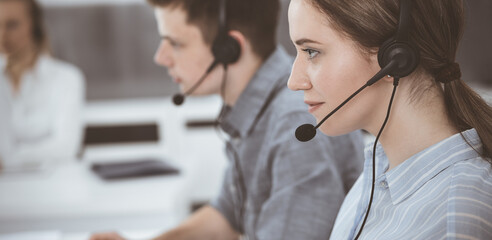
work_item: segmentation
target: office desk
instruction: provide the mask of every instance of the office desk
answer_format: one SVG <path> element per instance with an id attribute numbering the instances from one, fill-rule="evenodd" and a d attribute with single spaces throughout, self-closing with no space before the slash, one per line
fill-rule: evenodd
<path id="1" fill-rule="evenodd" d="M 187 215 L 189 205 L 187 194 L 189 186 L 186 180 L 185 174 L 144 178 L 109 182 L 99 179 L 89 168 L 88 164 L 75 161 L 61 165 L 54 169 L 33 174 L 0 175 L 0 234 L 22 231 L 39 231 L 54 230 L 64 232 L 88 232 L 114 230 L 163 229 L 176 225 Z"/>

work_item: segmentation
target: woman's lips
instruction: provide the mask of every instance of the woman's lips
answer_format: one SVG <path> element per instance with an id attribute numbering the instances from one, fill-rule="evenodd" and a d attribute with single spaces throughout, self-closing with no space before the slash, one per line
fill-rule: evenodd
<path id="1" fill-rule="evenodd" d="M 317 102 L 305 101 L 305 103 L 309 106 L 308 110 L 311 114 L 312 113 L 314 112 L 324 104 L 324 102 Z"/>

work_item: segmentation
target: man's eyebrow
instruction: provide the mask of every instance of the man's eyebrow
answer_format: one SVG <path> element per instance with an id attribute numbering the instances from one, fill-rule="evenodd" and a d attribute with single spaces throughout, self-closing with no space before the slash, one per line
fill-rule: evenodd
<path id="1" fill-rule="evenodd" d="M 295 42 L 296 45 L 302 45 L 306 43 L 312 43 L 321 44 L 321 43 L 310 39 L 304 38 L 297 40 Z"/>
<path id="2" fill-rule="evenodd" d="M 174 42 L 175 40 L 175 39 L 167 35 L 160 35 L 160 38 L 163 40 L 168 40 Z"/>
<path id="3" fill-rule="evenodd" d="M 179 45 L 183 43 L 179 40 L 168 35 L 162 35 L 160 36 L 161 40 L 166 41 L 166 40 L 169 41 L 170 44 L 175 45 Z"/>

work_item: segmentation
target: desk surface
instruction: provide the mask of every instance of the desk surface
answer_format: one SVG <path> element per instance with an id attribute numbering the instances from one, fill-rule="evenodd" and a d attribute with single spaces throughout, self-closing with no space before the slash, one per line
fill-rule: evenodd
<path id="1" fill-rule="evenodd" d="M 184 173 L 179 175 L 151 177 L 108 182 L 99 178 L 90 170 L 88 165 L 80 162 L 74 162 L 65 164 L 53 169 L 38 173 L 9 175 L 0 175 L 0 233 L 23 231 L 57 230 L 67 232 L 101 231 L 111 229 L 118 229 L 159 228 L 165 224 L 176 224 L 186 216 L 188 207 L 187 196 L 189 185 L 185 180 Z"/>
<path id="2" fill-rule="evenodd" d="M 170 105 L 170 101 L 133 101 L 93 103 L 89 104 L 85 118 L 85 123 L 107 125 L 124 123 L 159 122 L 163 142 L 151 145 L 140 145 L 104 146 L 86 149 L 83 162 L 75 161 L 45 172 L 30 175 L 8 176 L 0 176 L 0 234 L 17 232 L 44 231 L 59 233 L 63 236 L 80 236 L 88 232 L 113 230 L 138 231 L 148 229 L 162 230 L 177 225 L 188 213 L 190 199 L 196 201 L 208 200 L 218 192 L 226 163 L 222 142 L 213 128 L 186 129 L 184 123 L 191 119 L 214 119 L 220 107 L 220 99 L 189 98 L 185 105 L 179 108 Z M 121 156 L 127 158 L 146 156 L 161 156 L 181 166 L 182 173 L 178 176 L 145 178 L 113 182 L 106 182 L 100 179 L 90 171 L 87 162 L 118 158 Z M 75 237 L 66 239 L 84 239 Z"/>

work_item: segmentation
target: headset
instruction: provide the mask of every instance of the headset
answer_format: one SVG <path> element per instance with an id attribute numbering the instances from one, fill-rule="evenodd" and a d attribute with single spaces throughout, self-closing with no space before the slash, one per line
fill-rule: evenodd
<path id="1" fill-rule="evenodd" d="M 367 87 L 372 85 L 387 75 L 392 76 L 394 80 L 393 84 L 394 86 L 388 108 L 386 117 L 380 129 L 375 141 L 373 148 L 373 170 L 371 196 L 365 216 L 360 228 L 355 238 L 358 239 L 364 227 L 371 207 L 374 193 L 375 177 L 375 156 L 377 143 L 381 134 L 389 119 L 390 112 L 398 84 L 400 79 L 409 75 L 417 68 L 420 60 L 420 56 L 418 50 L 410 41 L 409 35 L 412 21 L 411 12 L 413 0 L 400 0 L 400 13 L 398 27 L 396 34 L 384 42 L 381 46 L 378 52 L 378 60 L 381 70 L 377 73 L 361 87 L 320 121 L 318 125 L 306 124 L 300 126 L 295 130 L 295 135 L 298 140 L 304 142 L 308 141 L 315 137 L 317 129 L 330 117 L 354 97 Z"/>
<path id="2" fill-rule="evenodd" d="M 194 85 L 187 91 L 183 94 L 179 93 L 174 95 L 172 100 L 175 105 L 180 106 L 184 101 L 186 96 L 191 94 L 201 85 L 204 80 L 208 75 L 218 64 L 222 64 L 226 70 L 228 65 L 237 62 L 241 54 L 241 49 L 240 45 L 238 41 L 228 34 L 227 18 L 226 11 L 227 11 L 226 0 L 219 0 L 219 6 L 218 27 L 217 34 L 212 44 L 211 49 L 214 59 L 214 61 L 210 65 L 202 76 L 195 85 Z M 222 89 L 224 91 L 225 77 L 222 83 Z"/>

